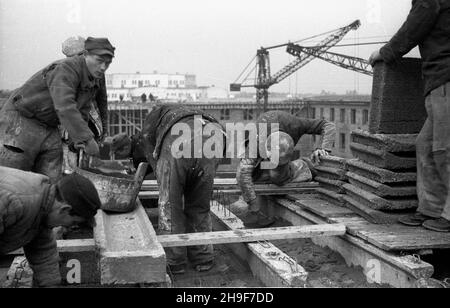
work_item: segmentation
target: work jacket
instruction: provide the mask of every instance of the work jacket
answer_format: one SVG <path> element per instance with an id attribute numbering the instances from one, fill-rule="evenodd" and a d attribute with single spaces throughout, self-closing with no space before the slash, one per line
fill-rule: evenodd
<path id="1" fill-rule="evenodd" d="M 150 113 L 146 118 L 143 126 L 142 133 L 144 151 L 146 154 L 148 162 L 151 164 L 153 170 L 156 170 L 156 162 L 159 157 L 163 140 L 166 135 L 171 129 L 173 125 L 183 119 L 191 116 L 200 115 L 205 120 L 214 123 L 219 123 L 214 117 L 199 109 L 188 108 L 183 106 L 173 105 L 163 105 L 157 107 L 153 110 Z"/>
<path id="2" fill-rule="evenodd" d="M 413 0 L 411 10 L 406 21 L 394 36 L 385 46 L 381 48 L 380 53 L 385 62 L 390 63 L 400 58 L 416 46 L 419 45 L 420 52 L 423 60 L 422 71 L 425 83 L 425 95 L 427 95 L 434 89 L 450 81 L 450 0 Z"/>
<path id="3" fill-rule="evenodd" d="M 86 65 L 84 56 L 80 55 L 63 59 L 52 63 L 32 76 L 22 87 L 14 91 L 12 101 L 17 110 L 25 117 L 36 119 L 44 125 L 52 127 L 56 127 L 60 124 L 66 129 L 70 137 L 74 143 L 80 143 L 85 142 L 93 138 L 93 134 L 88 126 L 89 113 L 92 102 L 96 100 L 100 86 L 101 80 L 96 79 L 91 76 Z M 99 101 L 103 102 L 99 106 L 105 114 L 106 96 Z"/>
<path id="4" fill-rule="evenodd" d="M 58 262 L 58 256 L 56 242 L 52 230 L 45 225 L 45 219 L 54 204 L 55 196 L 55 186 L 50 184 L 49 178 L 43 175 L 0 166 L 0 255 L 6 254 L 23 247 L 27 259 L 34 273 L 34 283 L 38 286 L 50 286 L 59 284 L 61 281 Z"/>
<path id="5" fill-rule="evenodd" d="M 322 135 L 322 143 L 321 148 L 331 153 L 332 146 L 335 139 L 335 124 L 324 120 L 317 120 L 298 117 L 287 112 L 281 111 L 269 111 L 261 115 L 256 122 L 258 130 L 258 134 L 262 133 L 259 129 L 259 124 L 267 124 L 267 137 L 272 133 L 276 132 L 277 129 L 272 130 L 272 124 L 277 124 L 279 131 L 286 133 L 292 137 L 295 146 L 304 134 Z M 264 160 L 259 153 L 259 145 L 257 158 L 248 157 L 242 158 L 238 167 L 238 171 L 236 175 L 238 184 L 241 190 L 244 201 L 249 202 L 257 198 L 254 187 L 254 180 L 258 178 L 261 174 L 260 164 Z"/>

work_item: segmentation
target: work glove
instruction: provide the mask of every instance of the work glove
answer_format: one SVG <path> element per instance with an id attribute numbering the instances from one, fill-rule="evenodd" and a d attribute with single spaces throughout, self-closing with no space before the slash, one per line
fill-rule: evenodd
<path id="1" fill-rule="evenodd" d="M 99 146 L 98 145 L 96 141 L 93 138 L 91 139 L 85 143 L 79 143 L 75 144 L 75 149 L 78 150 L 84 150 L 84 151 L 87 155 L 94 156 L 100 156 Z"/>

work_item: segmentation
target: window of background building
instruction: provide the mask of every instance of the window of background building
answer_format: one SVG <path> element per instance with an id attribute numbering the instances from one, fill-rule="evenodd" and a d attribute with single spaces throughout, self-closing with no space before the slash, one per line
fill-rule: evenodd
<path id="1" fill-rule="evenodd" d="M 320 108 L 320 119 L 324 119 L 324 108 Z"/>
<path id="2" fill-rule="evenodd" d="M 230 110 L 228 109 L 221 109 L 220 114 L 220 119 L 223 120 L 229 120 L 230 118 Z"/>
<path id="3" fill-rule="evenodd" d="M 107 80 L 107 85 L 112 85 L 112 80 L 110 79 Z"/>
<path id="4" fill-rule="evenodd" d="M 316 118 L 316 108 L 312 108 L 311 111 L 311 118 L 314 119 Z"/>
<path id="5" fill-rule="evenodd" d="M 351 109 L 351 124 L 356 124 L 356 109 Z"/>
<path id="6" fill-rule="evenodd" d="M 330 108 L 330 121 L 333 121 L 331 122 L 335 121 L 335 110 L 334 108 Z"/>
<path id="7" fill-rule="evenodd" d="M 369 115 L 369 111 L 366 109 L 363 110 L 363 115 L 362 124 L 365 125 L 368 123 Z"/>
<path id="8" fill-rule="evenodd" d="M 345 118 L 346 110 L 344 109 L 340 109 L 340 121 L 341 123 L 345 123 Z"/>
<path id="9" fill-rule="evenodd" d="M 243 115 L 244 120 L 253 120 L 253 109 L 245 109 L 244 112 L 244 117 Z"/>
<path id="10" fill-rule="evenodd" d="M 345 149 L 346 147 L 346 137 L 345 133 L 341 133 L 340 136 L 340 147 L 341 149 Z"/>

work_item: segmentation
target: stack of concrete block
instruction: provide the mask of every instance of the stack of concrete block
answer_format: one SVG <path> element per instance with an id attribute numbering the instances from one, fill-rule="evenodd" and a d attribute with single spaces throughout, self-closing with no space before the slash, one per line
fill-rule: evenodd
<path id="1" fill-rule="evenodd" d="M 333 204 L 339 205 L 343 205 L 344 203 L 343 195 L 345 194 L 344 186 L 347 182 L 347 168 L 346 159 L 334 156 L 328 156 L 321 158 L 320 164 L 315 167 L 315 175 L 314 180 L 320 184 L 320 188 L 316 189 L 319 195 L 324 199 Z"/>
<path id="2" fill-rule="evenodd" d="M 349 183 L 343 185 L 347 196 L 344 198 L 348 207 L 355 208 L 372 214 L 376 211 L 390 212 L 416 209 L 418 203 L 416 189 L 416 161 L 415 140 L 426 118 L 426 113 L 424 105 L 423 82 L 421 75 L 421 59 L 410 59 L 406 58 L 393 65 L 377 64 L 374 69 L 373 89 L 370 113 L 369 131 L 352 131 L 350 148 L 355 159 L 347 161 L 348 172 L 346 173 Z"/>

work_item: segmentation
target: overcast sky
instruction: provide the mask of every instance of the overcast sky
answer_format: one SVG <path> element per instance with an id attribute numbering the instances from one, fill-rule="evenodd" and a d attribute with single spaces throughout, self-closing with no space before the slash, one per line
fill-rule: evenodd
<path id="1" fill-rule="evenodd" d="M 350 32 L 341 43 L 368 42 L 388 40 L 403 23 L 411 6 L 411 0 L 223 0 L 167 0 L 161 1 L 141 0 L 0 0 L 0 89 L 12 89 L 18 87 L 34 73 L 54 60 L 62 58 L 61 42 L 72 35 L 107 37 L 116 48 L 116 56 L 108 72 L 113 73 L 151 72 L 196 74 L 198 85 L 214 85 L 225 88 L 234 81 L 256 53 L 257 48 L 294 41 L 344 26 L 357 19 L 361 20 L 362 25 L 359 30 Z M 293 93 L 316 93 L 325 90 L 344 94 L 346 90 L 358 90 L 363 93 L 371 93 L 371 77 L 345 70 L 316 59 L 278 85 L 272 87 L 270 91 L 289 91 Z M 273 74 L 294 59 L 282 49 L 271 51 L 271 69 Z M 380 46 L 336 47 L 331 51 L 367 58 L 374 49 Z M 418 51 L 414 50 L 411 55 L 418 56 Z"/>

